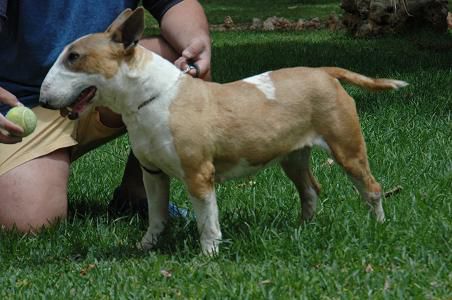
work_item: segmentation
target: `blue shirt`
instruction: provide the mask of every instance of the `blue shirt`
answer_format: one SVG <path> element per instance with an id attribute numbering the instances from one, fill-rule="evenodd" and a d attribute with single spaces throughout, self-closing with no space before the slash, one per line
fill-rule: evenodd
<path id="1" fill-rule="evenodd" d="M 40 86 L 46 74 L 60 53 L 67 44 L 84 35 L 104 31 L 119 14 L 126 8 L 135 8 L 139 0 L 48 0 L 44 1 L 28 0 L 9 0 L 7 8 L 7 21 L 4 28 L 0 33 L 0 86 L 13 94 L 24 104 L 30 107 L 38 105 Z M 143 4 L 159 22 L 164 13 L 173 5 L 181 1 L 143 1 Z M 4 114 L 10 107 L 0 103 L 0 112 Z"/>

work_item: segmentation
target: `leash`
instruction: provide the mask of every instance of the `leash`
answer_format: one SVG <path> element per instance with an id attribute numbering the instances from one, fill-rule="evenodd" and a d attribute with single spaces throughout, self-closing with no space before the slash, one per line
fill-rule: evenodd
<path id="1" fill-rule="evenodd" d="M 200 70 L 199 66 L 195 63 L 189 63 L 185 69 L 183 71 L 184 74 L 189 73 L 192 69 L 196 70 L 195 76 L 193 77 L 198 78 L 200 74 Z"/>

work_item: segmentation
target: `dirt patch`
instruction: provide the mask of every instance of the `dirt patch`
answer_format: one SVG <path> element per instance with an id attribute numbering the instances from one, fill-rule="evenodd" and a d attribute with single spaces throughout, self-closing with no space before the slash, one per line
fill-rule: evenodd
<path id="1" fill-rule="evenodd" d="M 334 15 L 330 15 L 327 19 L 323 20 L 318 18 L 306 19 L 300 19 L 296 21 L 291 21 L 283 17 L 278 17 L 276 16 L 270 17 L 264 20 L 257 18 L 253 18 L 251 23 L 235 23 L 231 16 L 225 17 L 223 24 L 210 24 L 210 30 L 215 31 L 269 31 L 284 30 L 297 31 L 315 29 L 313 30 L 327 28 L 325 29 L 336 30 L 343 28 L 342 22 L 338 16 Z"/>

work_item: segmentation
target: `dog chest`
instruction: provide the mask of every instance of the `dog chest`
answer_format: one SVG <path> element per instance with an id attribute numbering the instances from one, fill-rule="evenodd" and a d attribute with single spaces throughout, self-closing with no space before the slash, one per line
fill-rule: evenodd
<path id="1" fill-rule="evenodd" d="M 173 137 L 170 130 L 168 121 L 169 113 L 165 105 L 156 102 L 151 106 L 144 108 L 131 118 L 123 118 L 127 128 L 132 149 L 137 158 L 144 167 L 153 168 L 159 168 L 172 177 L 183 178 L 183 172 L 180 161 L 175 148 Z"/>

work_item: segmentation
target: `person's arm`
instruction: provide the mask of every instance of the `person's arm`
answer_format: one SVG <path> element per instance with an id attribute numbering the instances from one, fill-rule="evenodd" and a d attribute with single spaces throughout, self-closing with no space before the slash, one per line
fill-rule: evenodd
<path id="1" fill-rule="evenodd" d="M 200 71 L 199 77 L 205 79 L 210 79 L 211 42 L 210 37 L 207 19 L 203 9 L 197 0 L 185 0 L 169 8 L 163 16 L 160 22 L 161 34 L 166 41 L 172 46 L 176 53 L 180 53 L 180 57 L 174 58 L 174 64 L 182 70 L 186 69 L 188 63 L 194 63 L 199 67 Z M 191 70 L 190 75 L 196 75 L 196 70 Z M 146 47 L 146 40 L 142 40 L 141 44 Z"/>
<path id="2" fill-rule="evenodd" d="M 7 120 L 0 112 L 0 143 L 12 144 L 20 142 L 22 140 L 20 137 L 14 136 L 14 134 L 18 135 L 23 133 L 23 129 L 15 124 Z M 14 95 L 4 89 L 0 87 L 0 102 L 12 106 L 17 106 L 21 105 L 20 103 Z"/>

